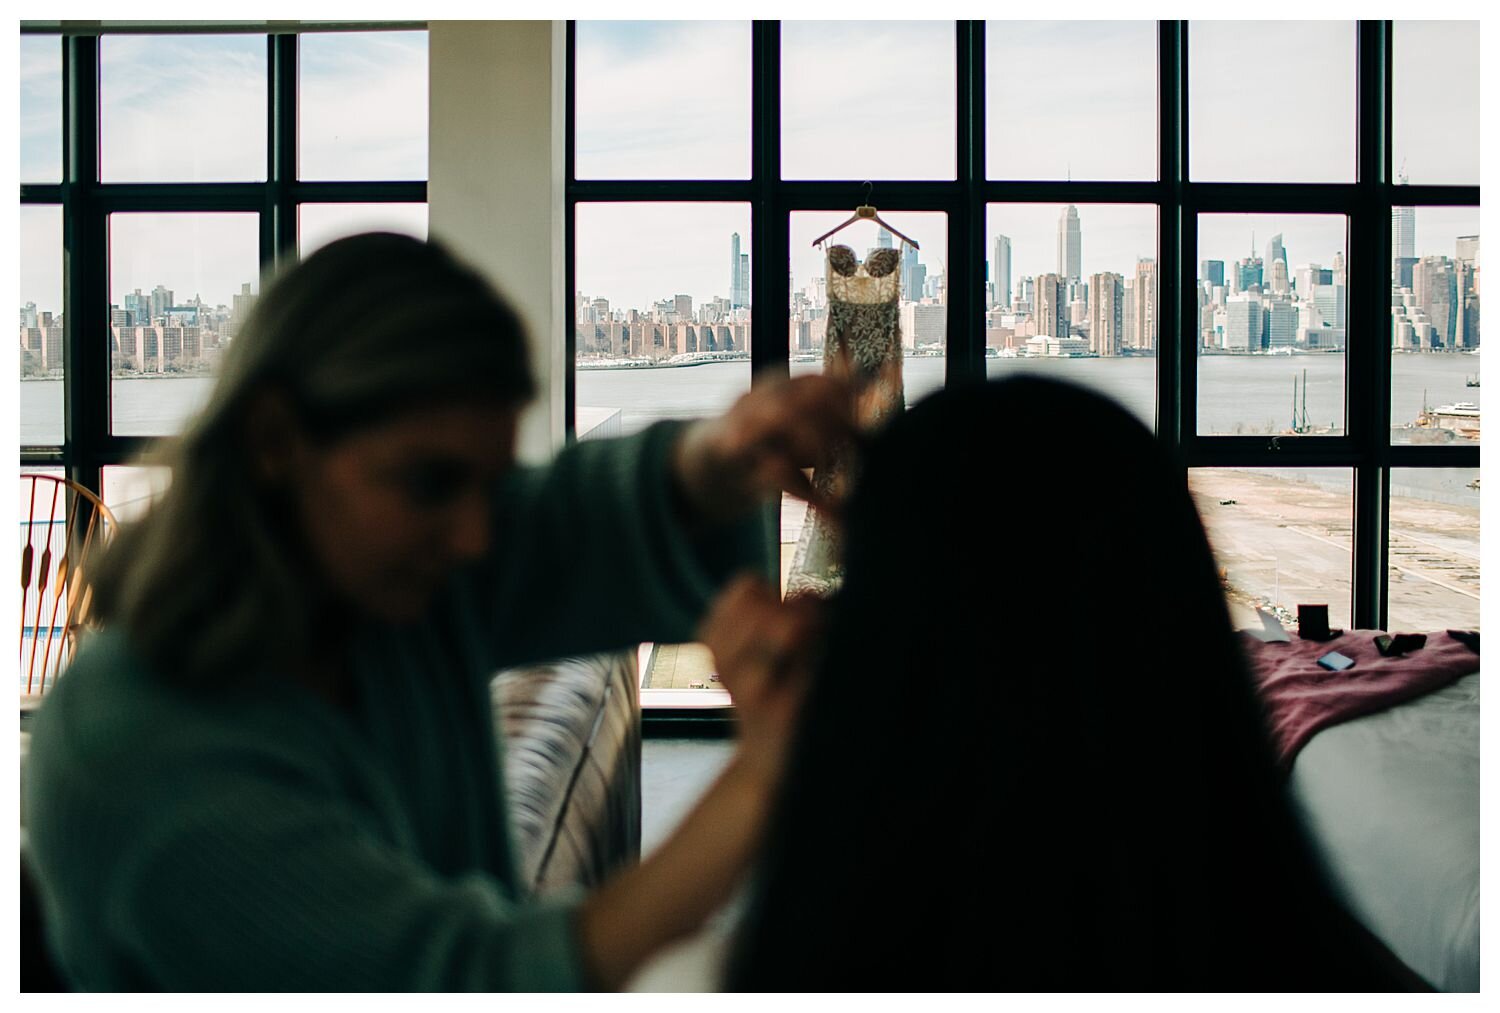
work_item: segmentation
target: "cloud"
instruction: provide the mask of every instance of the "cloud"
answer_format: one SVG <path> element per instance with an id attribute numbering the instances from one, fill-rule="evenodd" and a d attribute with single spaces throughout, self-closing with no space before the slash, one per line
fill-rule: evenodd
<path id="1" fill-rule="evenodd" d="M 1393 170 L 1399 171 L 1404 163 L 1412 184 L 1476 185 L 1480 182 L 1479 51 L 1479 23 L 1472 21 L 1397 21 L 1394 28 L 1393 105 Z"/>
<path id="2" fill-rule="evenodd" d="M 428 178 L 428 53 L 426 32 L 307 34 L 300 39 L 299 175 L 306 179 L 407 180 Z"/>
<path id="3" fill-rule="evenodd" d="M 1189 22 L 1189 173 L 1194 179 L 1222 181 L 1329 182 L 1353 181 L 1355 171 L 1356 24 L 1351 21 L 1229 22 Z"/>
<path id="4" fill-rule="evenodd" d="M 63 270 L 62 214 L 59 206 L 24 205 L 20 208 L 19 221 L 20 238 L 19 251 L 20 305 L 33 301 L 38 309 L 60 313 L 63 308 L 62 300 Z"/>
<path id="5" fill-rule="evenodd" d="M 577 35 L 577 172 L 580 178 L 747 178 L 750 170 L 750 31 L 748 22 L 669 24 L 643 29 L 639 23 L 581 23 Z"/>
<path id="6" fill-rule="evenodd" d="M 860 22 L 785 22 L 782 26 L 782 173 L 792 179 L 955 179 L 956 99 L 956 30 L 953 22 L 864 23 Z"/>
<path id="7" fill-rule="evenodd" d="M 245 181 L 266 179 L 266 135 L 268 60 L 265 36 L 117 36 L 105 36 L 101 43 L 101 171 L 105 182 Z"/>
<path id="8" fill-rule="evenodd" d="M 57 37 L 23 36 L 20 41 L 19 80 L 20 110 L 18 127 L 20 155 L 20 180 L 32 182 L 59 182 L 62 174 L 62 60 L 61 43 Z"/>
<path id="9" fill-rule="evenodd" d="M 1155 22 L 990 22 L 986 30 L 986 159 L 988 176 L 998 179 L 1085 179 L 1156 179 L 1157 172 L 1157 51 Z"/>
<path id="10" fill-rule="evenodd" d="M 426 239 L 428 232 L 428 207 L 425 203 L 337 204 L 317 204 L 305 203 L 300 205 L 298 227 L 300 255 L 305 256 L 319 247 L 339 238 L 368 231 L 390 231 Z"/>

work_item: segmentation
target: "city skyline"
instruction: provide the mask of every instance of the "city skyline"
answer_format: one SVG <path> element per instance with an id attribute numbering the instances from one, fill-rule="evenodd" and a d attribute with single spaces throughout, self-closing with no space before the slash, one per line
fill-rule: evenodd
<path id="1" fill-rule="evenodd" d="M 112 304 L 119 305 L 124 293 L 161 284 L 188 297 L 199 294 L 208 305 L 228 304 L 246 280 L 259 290 L 253 231 L 241 215 L 122 215 L 117 218 L 110 287 Z M 664 265 L 637 264 L 631 275 L 638 301 L 587 283 L 615 256 L 608 241 L 590 241 L 585 218 L 601 238 L 614 231 L 631 205 L 580 205 L 577 286 L 588 295 L 608 298 L 613 306 L 646 310 L 655 302 L 680 293 L 693 296 L 695 306 L 729 295 L 726 252 L 731 233 L 740 232 L 743 249 L 749 250 L 748 207 L 736 204 L 692 205 L 656 205 L 674 231 L 699 241 Z M 1343 250 L 1344 222 L 1342 216 L 1272 215 L 1207 215 L 1200 217 L 1198 261 L 1217 259 L 1229 264 L 1252 253 L 1262 257 L 1269 237 L 1279 232 L 1293 259 L 1288 271 L 1305 262 L 1331 266 L 1333 252 Z M 1155 255 L 1155 205 L 1079 205 L 1083 280 L 1100 271 L 1131 275 L 1137 259 Z M 1009 205 L 990 205 L 986 250 L 992 255 L 997 234 L 1011 240 L 1011 286 L 1024 277 L 1056 272 L 1057 215 L 1066 205 Z M 22 248 L 35 251 L 50 242 L 56 257 L 26 257 L 20 263 L 22 303 L 33 301 L 39 308 L 61 313 L 61 214 L 56 207 L 25 207 L 21 216 Z M 425 205 L 305 205 L 303 211 L 305 252 L 354 226 L 390 228 L 419 235 L 425 232 Z M 1480 232 L 1476 208 L 1417 208 L 1415 227 L 1417 255 L 1453 256 L 1457 237 Z M 809 245 L 811 239 L 848 218 L 843 212 L 795 212 L 791 220 L 794 293 L 823 275 L 823 253 Z M 882 217 L 923 244 L 919 257 L 931 276 L 944 270 L 929 249 L 946 250 L 946 217 L 938 213 L 882 212 Z M 163 260 L 147 256 L 137 240 L 147 223 L 174 234 L 179 254 Z M 858 222 L 828 241 L 849 243 L 861 255 L 876 243 L 876 225 Z M 204 241 L 186 248 L 224 250 L 224 264 L 182 254 L 184 238 L 196 235 Z M 675 273 L 678 280 L 702 279 L 694 286 L 672 285 L 674 265 L 689 268 Z M 334 219 L 308 221 L 333 211 Z"/>
<path id="2" fill-rule="evenodd" d="M 993 72 L 987 82 L 989 161 L 1046 156 L 1054 165 L 1033 170 L 1081 179 L 1133 175 L 1118 125 L 1142 123 L 1110 103 L 1155 90 L 1154 25 L 1150 22 L 992 22 L 986 36 Z M 691 148 L 725 121 L 724 137 L 738 137 L 748 152 L 748 22 L 589 22 L 579 23 L 579 155 L 629 149 L 649 153 L 657 163 L 692 163 Z M 803 144 L 865 152 L 858 174 L 875 173 L 873 201 L 881 206 L 879 174 L 895 149 L 928 147 L 912 129 L 951 119 L 951 22 L 784 25 L 789 52 L 820 42 L 809 76 L 793 77 L 793 92 L 816 100 L 787 119 L 782 145 L 789 158 Z M 224 115 L 223 94 L 248 90 L 262 96 L 245 115 L 264 122 L 264 38 L 260 36 L 109 36 L 101 48 L 105 84 L 101 125 L 124 124 L 123 137 L 152 138 L 148 107 L 166 111 L 155 122 L 193 125 L 195 157 L 205 172 L 227 172 L 223 162 L 247 158 L 241 143 L 254 144 L 262 176 L 264 131 L 247 130 Z M 388 153 L 387 171 L 400 176 L 426 142 L 426 38 L 418 32 L 309 35 L 302 40 L 303 132 L 316 134 L 318 121 L 372 159 Z M 1435 163 L 1456 182 L 1477 179 L 1477 99 L 1470 88 L 1436 84 L 1427 69 L 1441 51 L 1458 83 L 1477 75 L 1477 33 L 1458 23 L 1396 22 L 1395 143 L 1410 149 L 1406 167 L 1414 183 L 1432 182 Z M 630 237 L 630 257 L 615 255 L 616 240 L 599 233 L 606 250 L 578 246 L 578 286 L 642 308 L 682 291 L 701 303 L 725 292 L 724 237 L 736 230 L 751 247 L 747 211 L 724 231 L 713 214 L 664 228 L 658 206 L 627 205 L 608 231 Z M 60 173 L 61 46 L 55 37 L 23 36 L 20 47 L 22 177 L 46 180 Z M 1319 125 L 1342 122 L 1343 50 L 1352 49 L 1353 23 L 1238 23 L 1240 50 L 1258 52 L 1244 38 L 1270 32 L 1280 54 L 1332 46 L 1336 62 L 1319 61 L 1315 88 L 1292 108 L 1316 111 Z M 219 303 L 238 291 L 245 254 L 210 222 L 197 226 L 203 244 L 197 249 L 138 250 L 141 261 L 191 260 L 165 284 Z M 1079 205 L 1084 242 L 1082 277 L 1100 270 L 1127 273 L 1138 257 L 1155 255 L 1155 209 L 1119 228 L 1099 206 Z M 1028 232 L 1017 205 L 995 205 L 987 211 L 987 254 L 997 233 L 1012 237 L 1012 280 L 1055 270 L 1056 207 L 1048 204 L 1036 229 Z M 58 231 L 27 209 L 21 219 L 22 293 L 60 292 L 61 260 Z M 1422 208 L 1417 220 L 1417 252 L 1450 255 L 1455 237 L 1479 232 L 1477 209 Z M 676 117 L 649 116 L 633 128 L 619 103 L 594 120 L 620 124 L 611 150 L 589 120 L 589 52 L 603 57 L 610 86 L 593 92 L 622 104 L 681 110 Z M 881 209 L 922 243 L 921 259 L 931 275 L 946 271 L 946 221 Z M 1006 103 L 1003 96 L 1035 83 L 1034 69 L 1074 64 L 1085 57 L 1091 73 L 1058 75 L 1067 103 Z M 1196 80 L 1192 110 L 1233 126 L 1244 83 L 1220 93 L 1213 80 Z M 789 256 L 795 291 L 822 273 L 821 254 L 794 240 Z M 1204 235 L 1198 258 L 1243 256 L 1239 236 L 1219 248 Z M 1196 54 L 1213 53 L 1215 23 L 1191 23 Z M 1123 167 L 1106 172 L 1088 169 L 1087 151 L 1113 151 Z M 1147 129 L 1132 126 L 1129 150 L 1154 151 L 1154 118 Z M 1287 233 L 1294 261 L 1315 247 Z M 1301 156 L 1306 144 L 1249 146 Z M 683 72 L 698 65 L 713 69 L 682 89 Z M 951 149 L 951 124 L 934 144 L 946 160 Z M 729 115 L 724 95 L 745 108 L 743 120 Z M 916 58 L 941 44 L 945 55 L 933 62 Z M 373 96 L 382 116 L 359 115 Z M 852 246 L 874 245 L 851 228 Z M 1225 150 L 1244 152 L 1237 134 Z M 124 278 L 111 292 L 137 287 Z M 151 73 L 121 74 L 145 64 Z M 815 150 L 792 158 L 817 161 Z"/>

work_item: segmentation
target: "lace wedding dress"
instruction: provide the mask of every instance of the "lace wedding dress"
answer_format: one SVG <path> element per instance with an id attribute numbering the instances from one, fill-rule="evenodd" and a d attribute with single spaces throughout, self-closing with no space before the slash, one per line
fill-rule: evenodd
<path id="1" fill-rule="evenodd" d="M 871 431 L 904 409 L 901 336 L 899 327 L 900 253 L 896 249 L 882 248 L 871 251 L 861 265 L 850 246 L 836 245 L 827 250 L 826 269 L 828 306 L 823 361 L 825 373 L 849 376 L 855 393 L 855 419 L 861 429 Z M 837 533 L 830 520 L 810 505 L 792 561 L 787 582 L 787 596 L 811 594 L 825 596 L 836 589 L 843 575 Z M 824 497 L 839 501 L 845 496 L 854 477 L 850 448 L 837 448 L 827 466 L 814 470 L 813 485 Z"/>

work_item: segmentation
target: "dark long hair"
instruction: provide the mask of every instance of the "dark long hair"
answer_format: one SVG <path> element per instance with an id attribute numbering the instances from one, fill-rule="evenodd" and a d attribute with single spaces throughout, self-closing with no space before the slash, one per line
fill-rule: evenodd
<path id="1" fill-rule="evenodd" d="M 1069 384 L 1019 379 L 942 392 L 919 404 L 873 441 L 848 513 L 845 586 L 833 604 L 826 658 L 809 693 L 747 916 L 730 963 L 729 987 L 756 990 L 1136 989 L 1383 988 L 1391 980 L 1375 969 L 1323 881 L 1273 767 L 1258 703 L 1234 640 L 1211 552 L 1180 470 L 1141 424 L 1114 403 Z"/>
<path id="2" fill-rule="evenodd" d="M 534 394 L 522 323 L 512 307 L 479 275 L 437 244 L 393 234 L 369 233 L 331 242 L 274 279 L 224 353 L 212 396 L 168 454 L 172 484 L 143 520 L 122 530 L 95 576 L 96 616 L 127 631 L 135 648 L 164 672 L 188 681 L 248 675 L 269 661 L 302 658 L 314 634 L 310 618 L 314 581 L 279 508 L 254 472 L 244 430 L 251 401 L 270 389 L 286 395 L 307 435 L 327 443 L 410 410 L 466 399 L 519 407 Z"/>

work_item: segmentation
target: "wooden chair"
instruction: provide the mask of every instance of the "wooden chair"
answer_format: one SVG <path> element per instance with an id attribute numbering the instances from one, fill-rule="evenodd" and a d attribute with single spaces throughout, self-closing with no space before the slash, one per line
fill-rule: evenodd
<path id="1" fill-rule="evenodd" d="M 53 475 L 21 474 L 21 612 L 19 636 L 21 705 L 23 713 L 55 682 L 73 656 L 78 631 L 88 621 L 91 603 L 90 564 L 116 533 L 116 517 L 97 495 L 76 483 Z"/>

